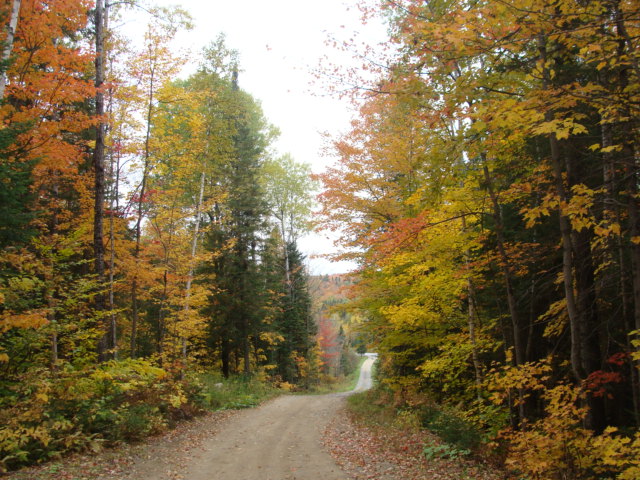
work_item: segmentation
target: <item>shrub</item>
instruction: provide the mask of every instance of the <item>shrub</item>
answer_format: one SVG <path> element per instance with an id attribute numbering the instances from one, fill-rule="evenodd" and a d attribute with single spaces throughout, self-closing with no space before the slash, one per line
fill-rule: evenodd
<path id="1" fill-rule="evenodd" d="M 152 406 L 144 404 L 139 404 L 124 409 L 118 419 L 117 426 L 117 438 L 127 441 L 139 441 L 152 434 L 162 432 L 167 426 L 165 419 L 157 406 Z"/>
<path id="2" fill-rule="evenodd" d="M 424 427 L 436 434 L 446 443 L 457 447 L 462 450 L 471 450 L 477 447 L 481 441 L 481 434 L 474 424 L 463 418 L 451 409 L 443 407 L 431 406 L 423 406 L 420 411 L 421 422 Z"/>
<path id="3" fill-rule="evenodd" d="M 500 435 L 507 449 L 506 466 L 516 474 L 534 480 L 560 480 L 568 478 L 585 480 L 608 479 L 631 480 L 640 478 L 640 431 L 628 436 L 609 426 L 600 435 L 583 427 L 587 412 L 586 405 L 587 389 L 574 385 L 562 383 L 550 387 L 548 373 L 552 369 L 547 361 L 504 368 L 502 372 L 494 372 L 490 385 L 494 392 L 493 400 L 497 403 L 506 402 L 510 391 L 516 388 L 524 389 L 525 393 L 538 392 L 539 400 L 544 410 L 544 416 L 532 422 L 521 425 L 519 429 L 506 428 Z"/>
<path id="4" fill-rule="evenodd" d="M 396 418 L 396 409 L 392 401 L 392 396 L 390 392 L 382 387 L 376 387 L 370 390 L 353 394 L 348 397 L 347 401 L 349 406 L 349 410 L 366 423 L 384 425 L 392 424 Z"/>
<path id="5" fill-rule="evenodd" d="M 470 455 L 470 450 L 466 449 L 459 449 L 447 443 L 440 444 L 430 443 L 425 445 L 423 452 L 428 461 L 435 458 L 448 459 L 456 459 Z"/>
<path id="6" fill-rule="evenodd" d="M 176 380 L 165 371 L 144 360 L 126 360 L 109 362 L 91 367 L 75 369 L 68 365 L 55 372 L 47 370 L 34 371 L 22 377 L 20 382 L 7 386 L 10 395 L 3 396 L 0 410 L 0 472 L 39 462 L 71 452 L 89 449 L 97 450 L 104 444 L 111 444 L 123 441 L 137 441 L 150 434 L 160 432 L 177 420 L 194 415 L 200 409 L 197 403 L 203 388 L 191 379 Z"/>

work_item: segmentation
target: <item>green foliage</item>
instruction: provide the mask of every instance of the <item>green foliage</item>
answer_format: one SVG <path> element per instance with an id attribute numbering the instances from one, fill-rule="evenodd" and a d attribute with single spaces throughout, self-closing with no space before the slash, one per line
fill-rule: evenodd
<path id="1" fill-rule="evenodd" d="M 217 410 L 247 408 L 253 407 L 258 405 L 263 401 L 282 393 L 281 390 L 255 376 L 246 377 L 241 375 L 233 376 L 226 379 L 219 373 L 214 373 L 210 372 L 197 376 L 203 388 L 198 397 L 198 404 L 207 409 L 212 410 Z"/>
<path id="2" fill-rule="evenodd" d="M 359 371 L 359 367 L 363 361 L 363 357 L 358 356 L 356 353 L 345 344 L 344 343 L 340 358 L 340 368 L 344 376 L 351 376 L 354 372 Z"/>
<path id="3" fill-rule="evenodd" d="M 469 456 L 471 452 L 467 449 L 459 449 L 447 443 L 437 444 L 434 442 L 424 446 L 423 453 L 428 460 L 431 460 L 435 458 L 448 459 L 456 459 Z"/>
<path id="4" fill-rule="evenodd" d="M 269 372 L 272 377 L 308 388 L 314 380 L 310 367 L 311 347 L 314 343 L 313 337 L 316 329 L 311 312 L 311 298 L 308 290 L 307 275 L 303 265 L 304 257 L 299 251 L 294 241 L 285 245 L 280 235 L 274 230 L 267 240 L 261 253 L 262 260 L 259 271 L 264 286 L 262 292 L 262 317 L 260 349 L 265 363 L 269 368 Z"/>
<path id="5" fill-rule="evenodd" d="M 349 396 L 347 400 L 349 411 L 353 413 L 365 423 L 384 425 L 393 423 L 396 411 L 393 405 L 393 402 L 389 392 L 378 387 L 364 392 L 355 393 Z"/>
<path id="6" fill-rule="evenodd" d="M 445 442 L 449 445 L 453 446 L 461 451 L 469 451 L 478 447 L 481 441 L 481 435 L 476 426 L 471 423 L 450 408 L 444 408 L 433 406 L 424 406 L 419 411 L 421 422 L 424 427 L 436 434 Z"/>
<path id="7" fill-rule="evenodd" d="M 35 195 L 31 188 L 33 182 L 32 171 L 36 164 L 35 160 L 11 160 L 5 157 L 7 151 L 18 134 L 25 129 L 13 127 L 4 128 L 0 130 L 0 249 L 10 245 L 17 246 L 26 243 L 36 232 L 31 223 L 36 218 L 37 214 L 33 207 Z"/>

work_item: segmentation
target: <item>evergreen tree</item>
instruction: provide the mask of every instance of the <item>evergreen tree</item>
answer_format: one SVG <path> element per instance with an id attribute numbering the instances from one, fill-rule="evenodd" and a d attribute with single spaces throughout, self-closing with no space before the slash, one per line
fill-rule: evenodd
<path id="1" fill-rule="evenodd" d="M 304 265 L 304 258 L 293 241 L 287 245 L 287 256 L 284 255 L 279 232 L 275 229 L 265 243 L 260 267 L 263 289 L 263 308 L 264 328 L 262 349 L 267 352 L 266 358 L 269 363 L 275 366 L 275 373 L 286 382 L 299 383 L 308 379 L 308 373 L 305 365 L 309 364 L 310 351 L 313 345 L 312 340 L 316 333 L 316 327 L 312 317 L 311 306 L 311 298 L 308 288 L 308 278 Z M 288 286 L 283 280 L 283 275 L 288 259 L 290 271 Z"/>
<path id="2" fill-rule="evenodd" d="M 212 223 L 209 236 L 210 248 L 223 251 L 213 262 L 216 292 L 212 299 L 212 321 L 211 327 L 212 341 L 220 346 L 223 375 L 228 376 L 231 371 L 231 357 L 235 358 L 236 367 L 242 361 L 244 374 L 251 374 L 251 347 L 258 330 L 259 294 L 259 284 L 257 280 L 257 264 L 260 233 L 264 231 L 267 210 L 262 190 L 258 182 L 264 154 L 270 139 L 270 132 L 259 106 L 250 96 L 239 89 L 237 81 L 237 72 L 233 72 L 231 80 L 226 85 L 229 110 L 218 112 L 230 124 L 233 132 L 231 152 L 217 167 L 216 180 L 225 197 L 224 203 L 217 203 L 209 214 Z M 200 76 L 210 76 L 218 84 L 220 79 L 215 73 L 201 72 Z"/>
<path id="3" fill-rule="evenodd" d="M 25 243 L 37 232 L 29 225 L 38 213 L 33 208 L 34 194 L 30 188 L 33 182 L 32 175 L 32 170 L 36 162 L 32 160 L 11 160 L 7 151 L 14 142 L 19 132 L 14 126 L 0 130 L 0 245 L 0 249 L 10 245 L 14 246 Z"/>

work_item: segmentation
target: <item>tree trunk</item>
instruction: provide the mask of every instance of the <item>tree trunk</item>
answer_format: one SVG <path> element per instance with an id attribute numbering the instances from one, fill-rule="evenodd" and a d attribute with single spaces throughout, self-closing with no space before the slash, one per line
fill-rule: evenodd
<path id="1" fill-rule="evenodd" d="M 513 339 L 515 359 L 516 365 L 521 365 L 524 361 L 524 351 L 522 347 L 521 334 L 521 327 L 513 285 L 513 277 L 511 263 L 506 252 L 504 233 L 504 222 L 502 216 L 498 199 L 493 186 L 493 182 L 483 154 L 483 169 L 486 186 L 488 192 L 493 206 L 493 215 L 496 226 L 496 242 L 501 262 L 501 267 L 507 295 L 507 302 L 512 323 L 513 333 Z"/>
<path id="2" fill-rule="evenodd" d="M 291 300 L 293 296 L 293 288 L 291 280 L 290 264 L 288 244 L 285 231 L 284 212 L 280 212 L 281 218 L 280 218 L 283 247 L 284 260 L 285 264 L 285 284 L 286 290 Z"/>
<path id="3" fill-rule="evenodd" d="M 244 374 L 248 376 L 251 374 L 251 343 L 248 335 L 243 338 L 243 354 Z"/>
<path id="4" fill-rule="evenodd" d="M 484 154 L 482 154 L 484 176 L 487 190 L 489 194 L 493 207 L 493 215 L 496 226 L 496 234 L 497 246 L 500 257 L 504 283 L 507 296 L 507 302 L 510 314 L 513 333 L 514 357 L 515 365 L 522 365 L 524 362 L 524 352 L 521 337 L 521 326 L 513 284 L 513 279 L 511 263 L 506 252 L 504 233 L 504 222 L 502 216 L 498 199 L 494 189 L 492 179 L 486 163 L 486 159 Z M 523 421 L 526 417 L 525 409 L 526 403 L 523 389 L 519 389 L 518 394 L 519 398 L 518 405 L 518 410 L 520 421 Z"/>
<path id="5" fill-rule="evenodd" d="M 148 104 L 147 111 L 147 121 L 144 156 L 143 173 L 138 194 L 137 219 L 135 229 L 135 247 L 134 251 L 135 267 L 137 271 L 139 264 L 139 259 L 141 248 L 141 231 L 143 215 L 144 196 L 146 193 L 146 184 L 150 166 L 150 143 L 151 123 L 153 112 L 154 90 L 154 77 L 152 72 L 150 80 Z M 136 270 L 132 284 L 131 292 L 132 306 L 132 325 L 130 346 L 131 352 L 131 357 L 135 358 L 137 354 L 137 329 L 139 320 L 138 305 L 138 279 Z"/>
<path id="6" fill-rule="evenodd" d="M 6 28 L 7 33 L 6 35 L 5 44 L 2 55 L 2 63 L 6 64 L 10 57 L 12 52 L 15 34 L 19 17 L 21 4 L 21 0 L 13 0 L 10 20 Z M 0 100 L 4 99 L 4 95 L 7 79 L 6 70 L 0 76 Z"/>
<path id="7" fill-rule="evenodd" d="M 229 378 L 230 374 L 230 355 L 231 351 L 229 341 L 225 336 L 225 333 L 223 332 L 221 340 L 221 353 L 222 373 L 225 378 Z"/>
<path id="8" fill-rule="evenodd" d="M 47 319 L 52 327 L 51 340 L 51 350 L 50 354 L 51 368 L 54 372 L 57 368 L 59 359 L 58 326 L 56 315 L 55 274 L 55 265 L 52 257 L 46 258 L 46 264 L 48 268 L 45 272 L 44 280 L 45 282 L 45 290 L 44 294 L 48 309 Z M 57 234 L 58 224 L 57 205 L 54 209 L 50 225 L 50 232 L 52 236 Z M 59 187 L 57 181 L 52 188 L 54 197 L 57 202 L 59 195 Z"/>
<path id="9" fill-rule="evenodd" d="M 581 321 L 576 302 L 574 291 L 574 271 L 573 250 L 570 220 L 562 210 L 563 206 L 568 203 L 568 197 L 564 183 L 564 166 L 561 156 L 559 143 L 556 136 L 553 132 L 549 137 L 550 155 L 554 178 L 554 184 L 560 205 L 558 209 L 558 217 L 563 256 L 562 270 L 566 309 L 570 324 L 571 360 L 572 372 L 577 382 L 581 382 L 585 377 L 582 367 L 582 357 L 580 347 L 580 329 Z M 547 65 L 546 38 L 540 34 L 539 41 L 540 57 L 543 65 Z M 548 89 L 551 85 L 551 74 L 546 66 L 543 71 L 543 86 Z M 553 121 L 553 114 L 550 110 L 545 115 L 545 121 Z"/>
<path id="10" fill-rule="evenodd" d="M 482 383 L 482 376 L 477 343 L 476 330 L 476 322 L 478 318 L 476 303 L 476 296 L 474 283 L 469 273 L 470 253 L 468 249 L 465 252 L 465 262 L 468 272 L 467 285 L 468 307 L 468 323 L 469 333 L 472 349 L 472 360 L 474 368 L 475 382 L 478 400 L 481 401 Z M 466 217 L 462 216 L 462 222 L 463 232 L 467 231 Z"/>
<path id="11" fill-rule="evenodd" d="M 115 269 L 115 213 L 119 208 L 119 190 L 120 168 L 120 153 L 114 158 L 113 151 L 110 152 L 110 177 L 113 181 L 110 194 L 109 207 L 109 243 L 110 247 L 109 260 L 109 273 L 108 277 L 109 287 L 109 304 L 108 306 L 110 314 L 111 332 L 113 336 L 112 343 L 117 346 L 114 350 L 114 358 L 118 358 L 117 339 L 117 319 L 115 307 L 115 281 L 114 283 Z"/>
<path id="12" fill-rule="evenodd" d="M 95 36 L 96 56 L 95 60 L 96 114 L 99 120 L 96 129 L 95 145 L 93 154 L 94 176 L 94 228 L 93 237 L 94 259 L 94 268 L 98 283 L 98 292 L 95 298 L 95 308 L 103 328 L 103 334 L 98 343 L 98 355 L 101 362 L 114 357 L 115 344 L 111 325 L 106 316 L 102 315 L 105 310 L 105 300 L 103 290 L 105 286 L 105 251 L 103 234 L 104 226 L 105 178 L 105 149 L 104 94 L 102 90 L 105 76 L 105 59 L 104 42 L 105 12 L 104 0 L 98 0 L 96 4 L 95 21 Z"/>
<path id="13" fill-rule="evenodd" d="M 581 314 L 580 333 L 581 367 L 586 377 L 601 369 L 602 354 L 600 344 L 600 329 L 597 308 L 597 300 L 595 292 L 595 272 L 591 252 L 591 232 L 585 229 L 580 232 L 573 231 L 572 236 L 576 250 L 575 255 L 575 277 L 578 307 Z M 599 432 L 605 427 L 605 405 L 603 396 L 595 396 L 587 391 L 587 398 L 588 410 L 584 425 L 593 430 Z"/>
<path id="14" fill-rule="evenodd" d="M 189 305 L 191 289 L 194 272 L 194 262 L 197 250 L 200 221 L 200 214 L 202 207 L 204 192 L 205 180 L 206 176 L 204 170 L 201 174 L 199 195 L 196 210 L 196 216 L 193 236 L 192 241 L 190 263 L 190 268 L 187 276 L 187 280 L 185 290 L 185 301 L 183 310 L 185 321 L 187 318 L 190 306 Z M 183 368 L 185 368 L 187 363 L 187 340 L 185 332 L 181 332 L 181 337 Z"/>
<path id="15" fill-rule="evenodd" d="M 135 275 L 131 285 L 132 318 L 131 323 L 130 346 L 130 358 L 136 358 L 137 354 L 137 330 L 139 314 L 138 313 L 137 285 L 137 280 Z"/>

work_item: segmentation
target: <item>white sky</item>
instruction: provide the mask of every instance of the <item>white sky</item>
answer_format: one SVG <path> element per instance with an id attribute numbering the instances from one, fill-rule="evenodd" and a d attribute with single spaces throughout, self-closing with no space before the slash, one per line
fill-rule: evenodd
<path id="1" fill-rule="evenodd" d="M 217 37 L 220 32 L 225 33 L 228 47 L 239 51 L 242 71 L 239 78 L 240 87 L 261 101 L 266 118 L 281 130 L 281 136 L 275 147 L 279 153 L 291 153 L 297 162 L 310 163 L 314 172 L 320 172 L 333 160 L 320 156 L 323 143 L 322 131 L 334 135 L 348 130 L 353 111 L 346 100 L 341 101 L 331 97 L 315 79 L 312 73 L 318 66 L 322 57 L 328 56 L 333 64 L 356 65 L 355 61 L 325 44 L 328 38 L 348 39 L 355 36 L 371 45 L 385 41 L 386 31 L 382 23 L 362 25 L 361 14 L 354 0 L 242 0 L 230 1 L 212 0 L 157 0 L 153 3 L 164 6 L 179 5 L 192 14 L 195 22 L 195 28 L 178 36 L 178 44 L 193 49 L 195 62 L 199 50 Z M 335 250 L 325 235 L 314 234 L 300 240 L 300 247 L 309 257 Z M 310 258 L 310 269 L 313 274 L 346 272 L 353 265 L 331 263 L 325 260 Z M 146 21 L 136 15 L 131 20 L 127 28 L 134 22 Z"/>

